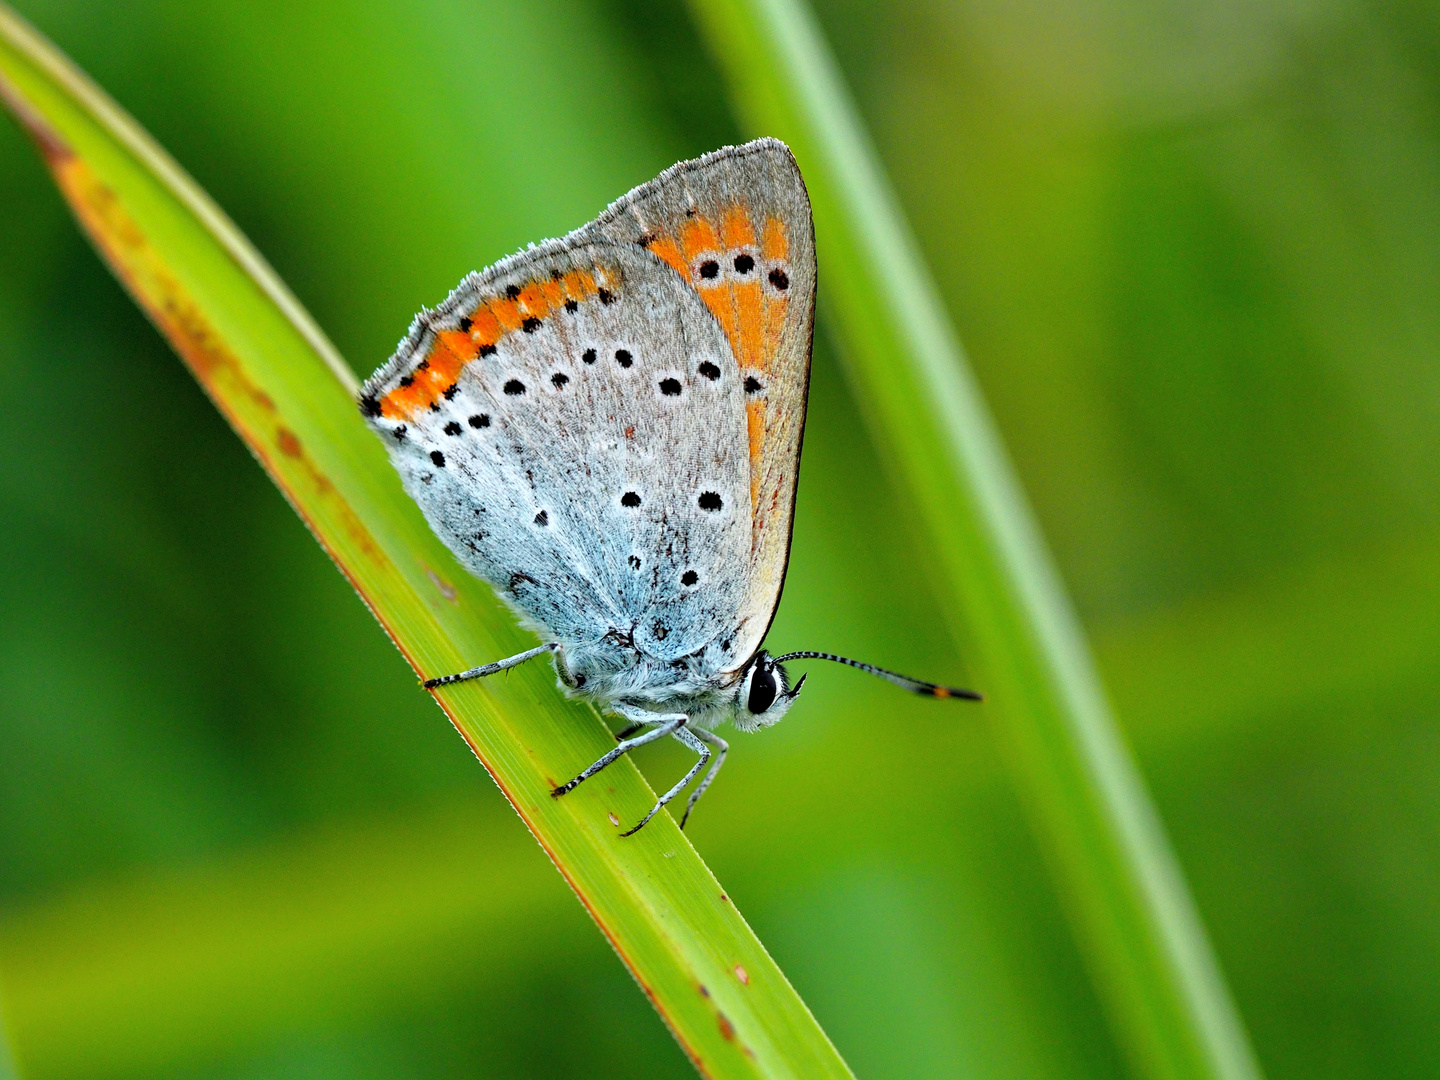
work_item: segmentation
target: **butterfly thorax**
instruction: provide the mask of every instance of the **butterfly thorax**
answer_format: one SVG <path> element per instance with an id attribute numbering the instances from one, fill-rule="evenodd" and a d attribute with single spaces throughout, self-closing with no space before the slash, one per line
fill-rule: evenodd
<path id="1" fill-rule="evenodd" d="M 561 689 L 570 697 L 588 701 L 605 710 L 620 705 L 631 707 L 620 711 L 633 722 L 637 709 L 654 715 L 656 724 L 664 717 L 685 714 L 689 726 L 710 730 L 728 721 L 743 731 L 754 731 L 779 721 L 798 695 L 804 679 L 792 686 L 785 669 L 762 649 L 738 666 L 720 670 L 705 661 L 703 651 L 684 664 L 634 656 L 622 661 L 618 667 L 583 649 L 568 650 L 561 646 L 555 651 L 554 661 Z"/>
<path id="2" fill-rule="evenodd" d="M 555 652 L 554 663 L 561 688 L 571 697 L 590 701 L 603 709 L 619 701 L 657 711 L 684 712 L 694 717 L 719 711 L 713 722 L 725 720 L 735 696 L 735 687 L 743 672 L 736 670 L 722 670 L 720 657 L 728 657 L 717 642 L 677 660 L 647 654 L 621 641 L 609 639 L 593 643 L 563 646 Z"/>

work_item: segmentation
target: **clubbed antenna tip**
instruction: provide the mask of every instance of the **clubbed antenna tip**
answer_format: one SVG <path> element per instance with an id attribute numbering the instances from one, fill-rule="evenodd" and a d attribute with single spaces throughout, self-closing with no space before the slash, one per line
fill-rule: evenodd
<path id="1" fill-rule="evenodd" d="M 945 686 L 911 678 L 879 667 L 829 653 L 810 651 L 797 651 L 773 658 L 775 663 L 804 659 L 821 659 L 846 665 L 876 676 L 911 692 L 940 699 L 956 698 L 965 700 L 982 701 L 984 696 L 976 691 Z"/>

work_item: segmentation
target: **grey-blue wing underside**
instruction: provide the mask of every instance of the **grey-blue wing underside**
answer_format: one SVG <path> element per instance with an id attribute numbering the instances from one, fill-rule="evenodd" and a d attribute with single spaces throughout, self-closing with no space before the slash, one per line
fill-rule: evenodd
<path id="1" fill-rule="evenodd" d="M 744 398 L 739 368 L 726 337 L 701 300 L 669 266 L 636 245 L 570 240 L 542 244 L 467 279 L 438 310 L 422 313 L 395 357 L 366 384 L 363 401 L 384 401 L 442 347 L 442 332 L 461 333 L 488 301 L 580 273 L 603 283 L 596 293 L 564 305 L 551 304 L 533 325 L 504 333 L 487 352 L 463 363 L 452 386 L 410 416 L 386 415 L 376 405 L 368 422 L 384 439 L 406 488 L 441 538 L 469 571 L 486 580 L 548 639 L 613 654 L 618 665 L 629 650 L 664 663 L 704 653 L 709 671 L 725 665 L 744 593 L 751 542 L 749 476 Z"/>

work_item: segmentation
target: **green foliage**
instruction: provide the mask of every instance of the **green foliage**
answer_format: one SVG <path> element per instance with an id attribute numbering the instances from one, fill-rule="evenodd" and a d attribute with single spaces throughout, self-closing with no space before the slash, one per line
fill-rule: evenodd
<path id="1" fill-rule="evenodd" d="M 1383 1078 L 1440 1074 L 1435 798 L 1440 747 L 1440 395 L 1434 386 L 1440 250 L 1440 33 L 1423 5 L 1265 4 L 1219 8 L 1138 7 L 1102 0 L 997 6 L 828 0 L 815 6 L 971 359 L 1083 622 L 1269 1078 Z M 275 490 L 79 236 L 26 138 L 0 121 L 0 367 L 10 391 L 0 493 L 0 1003 L 28 1076 L 244 1078 L 695 1075 L 592 924 Z M 252 238 L 359 370 L 383 360 L 418 305 L 437 301 L 462 274 L 540 236 L 560 234 L 675 159 L 736 139 L 719 76 L 677 4 L 640 0 L 529 3 L 23 3 L 20 8 L 163 142 Z M 989 730 L 973 716 L 895 695 L 848 672 L 817 670 L 799 707 L 775 730 L 741 740 L 692 830 L 697 845 L 859 1076 L 1112 1077 L 1124 1072 Z M 773 645 L 829 648 L 963 684 L 915 504 L 890 483 L 830 348 L 819 348 L 792 566 Z M 639 768 L 663 782 L 681 761 L 658 749 Z"/>
<path id="2" fill-rule="evenodd" d="M 697 0 L 695 8 L 727 70 L 731 86 L 753 130 L 779 134 L 795 149 L 814 202 L 818 246 L 826 267 L 826 310 L 879 443 L 922 511 L 937 568 L 936 591 L 957 643 L 972 642 L 1003 744 L 1056 871 L 1096 979 L 1137 1072 L 1152 1077 L 1249 1080 L 1259 1072 L 1162 829 L 1098 684 L 1086 644 L 935 290 L 818 28 L 802 0 Z"/>
<path id="3" fill-rule="evenodd" d="M 175 349 L 422 678 L 465 668 L 475 656 L 513 655 L 523 638 L 487 588 L 455 568 L 384 461 L 383 451 L 358 417 L 355 378 L 299 304 L 215 206 L 127 116 L 9 11 L 0 6 L 0 94 L 34 140 L 79 223 L 122 284 Z M 654 799 L 631 762 L 560 801 L 549 794 L 561 780 L 614 743 L 592 710 L 567 704 L 555 694 L 543 665 L 532 665 L 509 678 L 448 688 L 437 696 L 453 722 L 569 883 L 704 1076 L 843 1077 L 849 1072 L 815 1021 L 668 815 L 634 837 L 624 838 L 619 823 L 640 819 Z M 44 995 L 20 994 L 20 1045 L 37 1042 L 29 1011 Z M 38 1052 L 63 1073 L 68 1042 L 59 1042 Z M 104 1043 L 128 1042 L 131 1023 L 96 1032 Z"/>

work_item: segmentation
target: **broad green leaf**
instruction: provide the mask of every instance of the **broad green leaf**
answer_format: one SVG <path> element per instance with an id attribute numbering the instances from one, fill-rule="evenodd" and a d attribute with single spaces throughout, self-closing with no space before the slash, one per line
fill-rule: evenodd
<path id="1" fill-rule="evenodd" d="M 131 295 L 167 338 L 419 674 L 435 676 L 532 645 L 485 585 L 467 577 L 429 530 L 354 406 L 355 377 L 292 295 L 216 206 L 127 115 L 12 12 L 0 6 L 0 96 L 32 136 L 84 231 Z M 637 836 L 622 840 L 619 826 L 639 820 L 655 797 L 628 760 L 558 801 L 548 791 L 614 744 L 595 712 L 563 701 L 543 663 L 486 682 L 463 685 L 437 695 L 441 705 L 577 894 L 696 1065 L 709 1077 L 842 1077 L 850 1074 L 818 1025 L 669 816 L 661 815 Z"/>
<path id="2" fill-rule="evenodd" d="M 1260 1074 L 1160 823 L 1100 688 L 1083 636 L 920 255 L 804 0 L 692 0 L 692 7 L 730 81 L 734 100 L 751 129 L 787 140 L 799 161 L 814 203 L 822 313 L 841 346 L 847 372 L 876 437 L 928 523 L 940 607 L 950 613 L 955 640 L 966 643 L 1008 760 L 1048 854 L 1120 1041 L 1143 1076 L 1248 1080 Z"/>

